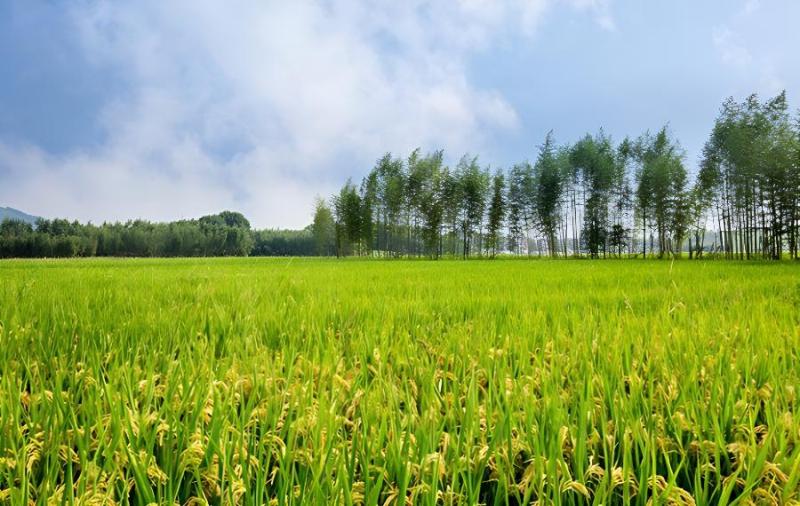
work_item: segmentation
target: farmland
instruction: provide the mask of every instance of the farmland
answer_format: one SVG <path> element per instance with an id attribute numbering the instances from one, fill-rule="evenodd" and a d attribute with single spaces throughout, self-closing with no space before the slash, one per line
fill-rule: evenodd
<path id="1" fill-rule="evenodd" d="M 506 260 L 457 262 L 237 258 L 233 259 L 0 261 L 0 504 L 55 503 L 128 504 L 475 504 L 663 504 L 787 504 L 800 500 L 800 267 L 791 262 Z"/>

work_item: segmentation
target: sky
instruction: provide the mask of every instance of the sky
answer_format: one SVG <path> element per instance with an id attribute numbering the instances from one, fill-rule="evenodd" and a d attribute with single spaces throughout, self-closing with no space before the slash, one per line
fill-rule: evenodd
<path id="1" fill-rule="evenodd" d="M 740 100 L 753 92 L 768 98 L 786 89 L 791 107 L 800 107 L 800 3 L 796 0 L 677 0 L 668 2 L 632 0 L 327 0 L 323 1 L 213 0 L 138 0 L 132 3 L 95 0 L 0 0 L 0 204 L 41 216 L 96 222 L 142 218 L 159 221 L 197 217 L 227 209 L 243 212 L 257 228 L 300 228 L 310 223 L 315 196 L 329 197 L 350 177 L 358 181 L 387 150 L 404 157 L 413 149 L 444 149 L 449 164 L 469 152 L 494 169 L 534 158 L 548 131 L 565 144 L 602 128 L 616 140 L 668 126 L 686 152 L 686 166 L 693 172 L 722 102 L 728 95 Z"/>

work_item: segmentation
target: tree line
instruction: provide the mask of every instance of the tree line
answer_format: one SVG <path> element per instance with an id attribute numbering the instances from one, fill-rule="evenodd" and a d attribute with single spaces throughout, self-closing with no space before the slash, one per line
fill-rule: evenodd
<path id="1" fill-rule="evenodd" d="M 616 143 L 603 132 L 588 134 L 573 144 L 557 144 L 551 131 L 540 148 L 534 163 L 522 162 L 504 171 L 481 166 L 476 156 L 464 155 L 453 168 L 446 166 L 442 150 L 423 153 L 417 148 L 406 159 L 385 153 L 357 186 L 350 179 L 329 201 L 317 200 L 312 228 L 317 255 L 345 255 L 454 257 L 493 256 L 503 252 L 521 255 L 606 257 L 639 256 L 674 257 L 687 253 L 690 259 L 711 255 L 733 258 L 798 258 L 800 223 L 800 118 L 792 119 L 785 93 L 761 102 L 755 94 L 740 102 L 725 100 L 704 149 L 698 173 L 691 179 L 685 166 L 685 153 L 667 128 Z"/>
<path id="2" fill-rule="evenodd" d="M 241 213 L 225 211 L 219 214 L 204 216 L 195 220 L 184 220 L 167 223 L 156 223 L 140 220 L 123 223 L 86 224 L 62 219 L 38 220 L 35 225 L 15 220 L 5 220 L 0 223 L 0 258 L 90 257 L 95 256 L 122 257 L 186 257 L 209 256 L 290 256 L 314 255 L 315 243 L 310 229 L 300 230 L 252 230 L 249 222 Z"/>
<path id="3" fill-rule="evenodd" d="M 0 222 L 0 258 L 102 256 L 156 257 L 197 256 L 319 256 L 443 257 L 495 256 L 501 253 L 558 257 L 672 257 L 687 254 L 690 259 L 711 255 L 729 258 L 798 258 L 800 235 L 800 117 L 792 119 L 785 93 L 764 101 L 753 95 L 741 102 L 725 100 L 704 148 L 698 172 L 691 178 L 685 166 L 685 153 L 667 128 L 616 143 L 601 130 L 570 144 L 558 144 L 551 131 L 539 149 L 534 163 L 522 162 L 502 171 L 481 166 L 477 157 L 465 155 L 451 168 L 445 164 L 443 150 L 423 154 L 419 148 L 403 159 L 387 152 L 357 185 L 350 180 L 328 201 L 317 199 L 312 224 L 302 230 L 253 230 L 243 214 L 228 211 L 191 220 L 161 223 L 140 220 L 94 225 L 59 219 L 38 221 L 35 225 L 13 220 Z"/>

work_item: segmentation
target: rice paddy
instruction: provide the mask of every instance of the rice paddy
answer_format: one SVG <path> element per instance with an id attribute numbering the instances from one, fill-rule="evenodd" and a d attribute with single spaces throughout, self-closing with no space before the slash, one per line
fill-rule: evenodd
<path id="1" fill-rule="evenodd" d="M 615 261 L 344 261 L 305 259 L 93 260 L 0 262 L 0 504 L 584 504 L 800 504 L 800 266 L 792 263 Z"/>

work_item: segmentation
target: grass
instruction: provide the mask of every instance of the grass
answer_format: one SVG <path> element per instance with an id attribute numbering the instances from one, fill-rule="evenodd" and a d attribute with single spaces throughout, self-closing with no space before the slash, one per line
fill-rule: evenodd
<path id="1" fill-rule="evenodd" d="M 207 260 L 119 260 L 9 261 L 0 263 L 0 502 L 11 504 L 404 504 L 797 504 L 800 499 L 800 267 L 789 263 L 614 261 L 356 261 L 264 259 L 215 259 Z"/>

